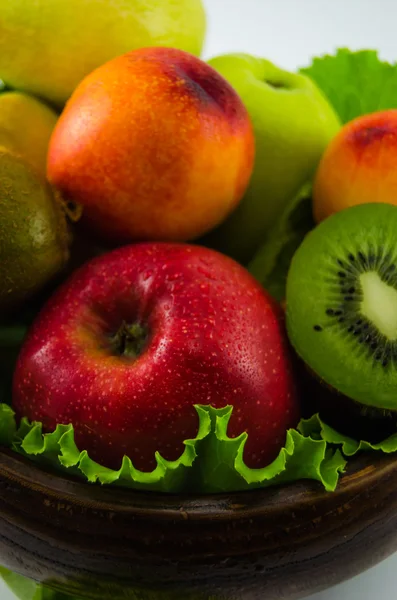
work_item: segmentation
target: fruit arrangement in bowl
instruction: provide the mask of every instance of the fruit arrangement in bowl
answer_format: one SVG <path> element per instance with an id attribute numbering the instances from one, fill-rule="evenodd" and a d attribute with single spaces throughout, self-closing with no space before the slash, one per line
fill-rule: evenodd
<path id="1" fill-rule="evenodd" d="M 29 41 L 0 67 L 5 89 L 0 93 L 0 444 L 0 561 L 5 565 L 3 576 L 15 590 L 40 583 L 31 593 L 66 594 L 87 598 L 271 598 L 279 588 L 285 597 L 298 597 L 359 572 L 396 549 L 394 529 L 397 435 L 395 387 L 397 320 L 395 161 L 397 125 L 397 67 L 379 61 L 376 52 L 340 50 L 293 74 L 260 57 L 234 53 L 205 61 L 199 57 L 205 24 L 200 2 L 140 3 L 117 19 L 100 0 L 79 8 L 86 17 L 97 6 L 83 39 L 85 72 L 70 71 L 77 58 L 65 25 L 70 5 L 46 7 L 47 29 L 33 7 L 32 32 L 59 64 L 32 79 L 29 61 L 35 51 Z M 10 8 L 0 8 L 0 29 L 9 53 L 22 16 Z M 314 575 L 310 588 L 304 587 L 309 562 Z M 361 72 L 366 72 L 375 89 L 364 86 Z M 328 582 L 325 561 L 336 570 Z M 98 43 L 105 22 L 110 34 Z M 136 43 L 127 40 L 135 29 Z"/>

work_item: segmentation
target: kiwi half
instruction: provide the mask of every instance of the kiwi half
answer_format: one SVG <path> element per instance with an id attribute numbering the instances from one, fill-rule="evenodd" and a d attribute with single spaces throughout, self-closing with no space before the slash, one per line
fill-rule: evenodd
<path id="1" fill-rule="evenodd" d="M 308 234 L 293 257 L 287 278 L 286 299 L 286 322 L 289 338 L 297 353 L 316 376 L 339 393 L 354 401 L 355 406 L 361 407 L 361 413 L 372 417 L 381 414 L 389 417 L 397 411 L 397 207 L 380 203 L 371 203 L 348 208 L 329 217 Z"/>

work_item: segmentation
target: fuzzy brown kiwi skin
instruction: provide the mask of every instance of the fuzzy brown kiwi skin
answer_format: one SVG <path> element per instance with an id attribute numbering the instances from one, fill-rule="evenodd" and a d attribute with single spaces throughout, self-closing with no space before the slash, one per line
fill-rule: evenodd
<path id="1" fill-rule="evenodd" d="M 71 231 L 62 204 L 48 183 L 20 156 L 0 146 L 0 320 L 7 322 L 8 316 L 13 314 L 57 280 L 68 262 L 70 253 L 69 249 L 72 238 Z"/>
<path id="2" fill-rule="evenodd" d="M 364 440 L 374 444 L 382 441 L 389 436 L 397 432 L 397 411 L 393 411 L 364 405 L 339 392 L 317 376 L 307 365 L 300 361 L 300 368 L 303 403 L 303 415 L 306 419 L 318 412 L 323 421 L 339 432 L 349 437 L 359 440 Z"/>

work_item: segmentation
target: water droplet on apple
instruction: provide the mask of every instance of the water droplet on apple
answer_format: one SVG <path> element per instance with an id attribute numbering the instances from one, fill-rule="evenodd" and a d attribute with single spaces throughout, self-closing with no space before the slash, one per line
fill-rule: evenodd
<path id="1" fill-rule="evenodd" d="M 153 271 L 151 270 L 147 270 L 149 271 L 145 271 L 143 275 L 143 280 L 146 281 L 153 275 Z"/>
<path id="2" fill-rule="evenodd" d="M 182 276 L 182 274 L 180 273 L 171 273 L 168 277 L 168 278 L 170 281 L 174 281 L 181 278 Z"/>

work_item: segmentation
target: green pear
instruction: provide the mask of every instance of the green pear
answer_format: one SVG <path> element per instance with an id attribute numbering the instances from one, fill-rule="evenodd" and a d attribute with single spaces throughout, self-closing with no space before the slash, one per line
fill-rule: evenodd
<path id="1" fill-rule="evenodd" d="M 58 118 L 57 113 L 51 108 L 37 99 L 24 93 L 9 91 L 0 94 L 0 145 L 23 157 L 41 176 L 46 177 L 46 164 L 49 140 Z"/>
<path id="2" fill-rule="evenodd" d="M 235 210 L 222 224 L 200 241 L 205 244 L 214 247 L 245 264 L 250 260 L 259 246 L 263 244 L 288 203 L 313 176 L 323 151 L 341 126 L 339 119 L 331 106 L 312 80 L 305 75 L 288 72 L 279 68 L 267 60 L 244 54 L 230 54 L 214 58 L 208 63 L 228 80 L 238 93 L 245 104 L 251 118 L 255 134 L 256 152 L 254 170 L 247 192 Z"/>
<path id="3" fill-rule="evenodd" d="M 201 0 L 119 0 L 115 2 L 105 0 L 1 0 L 0 5 L 0 77 L 9 86 L 41 97 L 58 106 L 62 107 L 80 81 L 90 72 L 100 65 L 117 56 L 137 48 L 147 46 L 170 46 L 199 55 L 202 47 L 206 24 L 205 15 Z"/>

